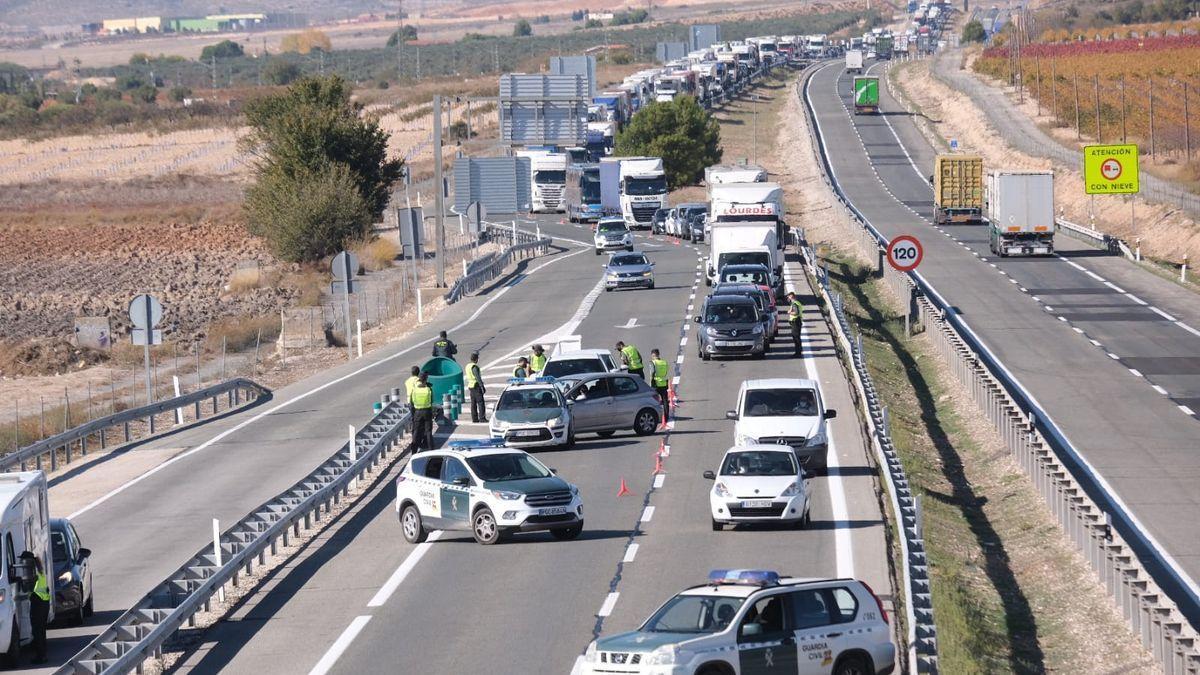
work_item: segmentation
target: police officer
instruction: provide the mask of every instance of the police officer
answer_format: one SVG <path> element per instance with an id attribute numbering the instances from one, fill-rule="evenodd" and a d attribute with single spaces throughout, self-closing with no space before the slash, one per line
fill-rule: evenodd
<path id="1" fill-rule="evenodd" d="M 788 320 L 794 347 L 794 355 L 799 357 L 802 353 L 801 337 L 802 327 L 803 304 L 798 300 L 795 291 L 787 293 L 787 298 L 789 302 L 788 311 Z"/>
<path id="2" fill-rule="evenodd" d="M 440 331 L 439 338 L 433 345 L 432 355 L 436 357 L 442 357 L 454 360 L 457 353 L 457 347 L 452 341 L 448 339 L 446 331 Z"/>
<path id="3" fill-rule="evenodd" d="M 644 369 L 641 354 L 634 345 L 627 345 L 622 341 L 618 341 L 615 346 L 620 353 L 622 361 L 627 367 L 629 373 L 638 375 L 645 378 Z"/>
<path id="4" fill-rule="evenodd" d="M 36 570 L 36 576 L 33 590 L 29 597 L 30 601 L 30 616 L 32 635 L 32 645 L 35 653 L 34 664 L 40 664 L 45 663 L 47 659 L 46 629 L 51 598 L 47 578 L 41 561 L 30 551 L 26 550 L 19 556 L 23 560 L 31 560 Z"/>
<path id="5" fill-rule="evenodd" d="M 419 380 L 420 368 L 414 365 L 410 370 L 410 377 L 406 379 L 404 383 L 406 395 L 406 400 L 410 400 L 412 394 L 413 388 Z"/>
<path id="6" fill-rule="evenodd" d="M 413 412 L 413 453 L 433 449 L 432 429 L 433 421 L 433 394 L 432 389 L 428 382 L 428 374 L 422 371 L 410 397 L 410 402 Z"/>
<path id="7" fill-rule="evenodd" d="M 658 349 L 652 349 L 651 354 L 652 378 L 651 381 L 652 386 L 656 391 L 662 400 L 663 410 L 662 420 L 666 422 L 669 417 L 670 408 L 669 393 L 669 364 L 660 357 L 660 353 Z"/>
<path id="8" fill-rule="evenodd" d="M 481 373 L 478 363 L 479 355 L 476 351 L 470 355 L 465 374 L 465 383 L 470 394 L 471 410 L 471 418 L 474 423 L 486 422 L 486 408 L 484 400 L 485 388 L 482 381 Z"/>
<path id="9" fill-rule="evenodd" d="M 531 374 L 540 374 L 544 368 L 547 361 L 543 347 L 539 344 L 535 344 L 532 349 L 532 353 L 529 359 Z"/>
<path id="10" fill-rule="evenodd" d="M 514 378 L 524 379 L 528 377 L 530 373 L 529 360 L 525 357 L 520 357 L 517 366 L 514 370 L 513 375 Z"/>

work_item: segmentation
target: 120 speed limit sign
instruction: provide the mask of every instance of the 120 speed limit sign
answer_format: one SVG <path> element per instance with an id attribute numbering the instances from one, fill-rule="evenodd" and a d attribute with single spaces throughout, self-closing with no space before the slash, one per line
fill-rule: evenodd
<path id="1" fill-rule="evenodd" d="M 908 235 L 902 235 L 892 239 L 887 248 L 887 256 L 889 264 L 895 269 L 902 272 L 912 271 L 919 265 L 923 257 L 923 248 L 915 237 Z"/>

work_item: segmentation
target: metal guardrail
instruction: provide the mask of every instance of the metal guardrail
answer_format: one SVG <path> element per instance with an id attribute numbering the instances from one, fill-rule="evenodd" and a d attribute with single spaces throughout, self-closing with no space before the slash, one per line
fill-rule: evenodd
<path id="1" fill-rule="evenodd" d="M 490 240 L 495 241 L 499 240 L 509 242 L 508 248 L 497 254 L 491 254 L 468 265 L 466 274 L 455 282 L 445 296 L 447 303 L 454 303 L 480 288 L 489 281 L 499 276 L 514 259 L 519 259 L 529 256 L 544 254 L 552 243 L 552 239 L 548 237 L 540 237 L 536 234 L 510 227 L 499 225 L 487 224 L 483 234 Z"/>
<path id="2" fill-rule="evenodd" d="M 347 494 L 352 483 L 377 466 L 396 446 L 410 417 L 397 389 L 383 397 L 382 409 L 355 435 L 354 449 L 348 442 L 319 467 L 285 491 L 256 508 L 220 535 L 220 558 L 216 556 L 212 545 L 205 546 L 189 561 L 154 588 L 82 650 L 57 670 L 55 675 L 140 672 L 144 660 L 161 657 L 163 646 L 181 627 L 194 625 L 196 614 L 209 610 L 211 601 L 228 583 L 237 586 L 241 573 L 252 574 L 255 563 L 265 566 L 267 554 L 275 555 L 278 545 L 288 546 L 289 536 L 298 538 Z"/>
<path id="3" fill-rule="evenodd" d="M 944 299 L 919 273 L 899 273 L 882 264 L 880 273 L 899 298 L 915 297 L 918 322 L 927 329 L 940 353 L 1005 442 L 1015 461 L 1023 467 L 1065 534 L 1084 555 L 1128 623 L 1167 675 L 1200 673 L 1200 636 L 1186 616 L 1200 616 L 1200 602 L 1190 581 L 1177 570 L 1166 553 L 1160 550 L 1048 415 Z M 832 174 L 823 141 L 809 126 L 826 183 L 842 207 L 847 221 L 858 226 L 860 248 L 870 257 L 879 256 L 887 241 L 848 199 Z M 802 92 L 798 91 L 810 121 L 815 121 L 815 112 Z M 801 89 L 812 74 L 811 70 L 801 81 Z"/>
<path id="4" fill-rule="evenodd" d="M 211 400 L 210 416 L 226 412 L 270 393 L 269 389 L 248 379 L 239 377 L 192 393 L 115 413 L 72 428 L 0 457 L 0 471 L 25 470 L 31 465 L 38 470 L 43 469 L 43 457 L 49 454 L 48 471 L 56 470 L 62 460 L 68 463 L 73 459 L 77 445 L 79 457 L 87 456 L 89 439 L 98 436 L 100 450 L 109 447 L 108 429 L 122 426 L 121 443 L 135 441 L 131 424 L 145 420 L 149 432 L 139 440 L 154 436 L 157 432 L 156 416 L 191 407 L 195 418 L 191 423 L 201 422 L 204 411 L 203 402 Z M 223 397 L 227 399 L 227 405 L 222 412 L 219 402 Z"/>
<path id="5" fill-rule="evenodd" d="M 1061 218 L 1056 218 L 1055 222 L 1057 230 L 1093 244 L 1113 255 L 1123 255 L 1133 261 L 1134 255 L 1125 242 L 1119 238 L 1104 233 L 1087 226 L 1077 224 Z"/>

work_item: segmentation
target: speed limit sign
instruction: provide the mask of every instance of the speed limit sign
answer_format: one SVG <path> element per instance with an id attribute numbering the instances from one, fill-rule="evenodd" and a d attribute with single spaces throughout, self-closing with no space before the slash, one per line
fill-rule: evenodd
<path id="1" fill-rule="evenodd" d="M 887 256 L 889 264 L 898 271 L 905 272 L 914 270 L 920 263 L 923 257 L 923 249 L 920 243 L 915 237 L 908 235 L 902 235 L 892 239 L 887 248 Z"/>

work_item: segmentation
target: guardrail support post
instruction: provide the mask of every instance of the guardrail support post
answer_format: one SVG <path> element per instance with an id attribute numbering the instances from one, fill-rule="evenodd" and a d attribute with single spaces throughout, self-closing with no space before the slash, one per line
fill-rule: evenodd
<path id="1" fill-rule="evenodd" d="M 218 519 L 214 518 L 212 520 L 213 544 L 213 548 L 216 567 L 219 568 L 223 566 L 222 557 L 222 553 L 220 543 L 220 525 Z M 225 599 L 223 586 L 218 589 L 218 600 L 223 603 Z"/>
<path id="2" fill-rule="evenodd" d="M 349 470 L 353 470 L 353 466 L 357 460 L 357 446 L 355 436 L 355 428 L 353 425 L 349 425 L 349 443 L 348 441 L 350 465 Z M 353 490 L 357 488 L 357 476 L 349 482 L 349 490 Z"/>

